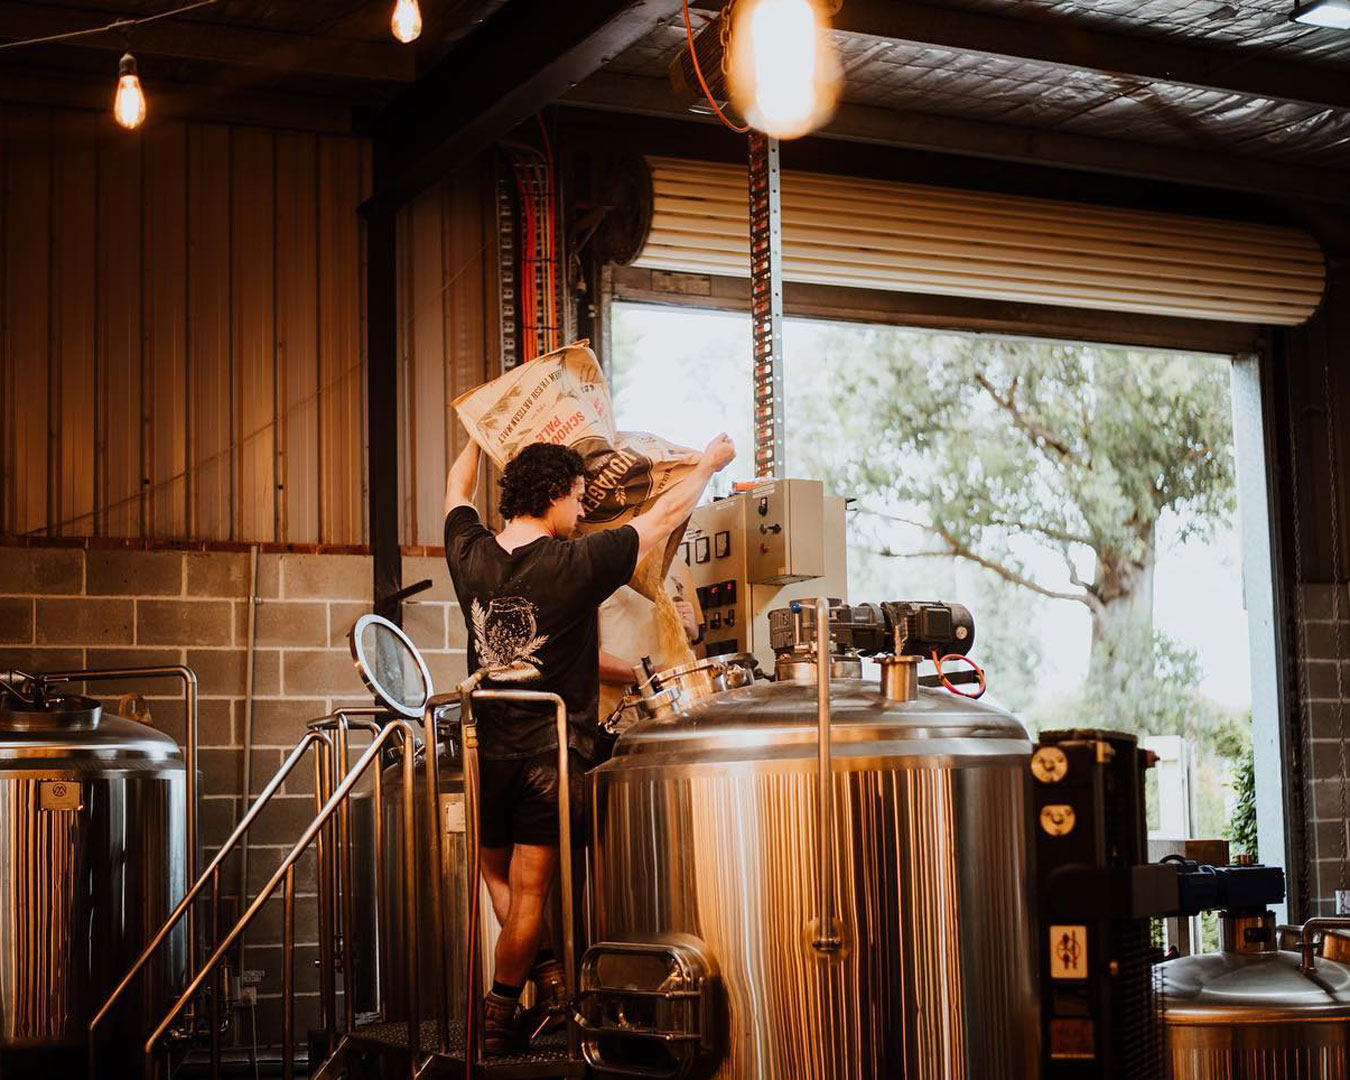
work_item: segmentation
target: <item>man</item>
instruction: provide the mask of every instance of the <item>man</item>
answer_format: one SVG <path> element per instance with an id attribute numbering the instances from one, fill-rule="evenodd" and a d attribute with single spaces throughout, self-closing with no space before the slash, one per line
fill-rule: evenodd
<path id="1" fill-rule="evenodd" d="M 540 671 L 528 687 L 560 695 L 568 710 L 570 770 L 575 776 L 590 766 L 596 741 L 599 676 L 597 621 L 598 606 L 629 579 L 638 563 L 687 518 L 713 475 L 734 458 L 733 443 L 722 434 L 710 443 L 692 473 L 626 526 L 573 538 L 582 515 L 585 478 L 582 457 L 569 448 L 547 444 L 528 445 L 507 465 L 500 480 L 500 510 L 507 525 L 495 536 L 480 523 L 474 504 L 480 453 L 472 441 L 457 458 L 447 479 L 445 545 L 451 577 L 469 631 L 468 670 L 525 663 Z M 496 949 L 494 984 L 484 1003 L 485 1052 L 498 1055 L 518 1048 L 518 1001 L 525 982 L 533 976 L 546 1010 L 568 999 L 563 973 L 550 947 L 543 915 L 558 862 L 557 755 L 553 709 L 525 703 L 485 702 L 474 710 L 479 723 L 481 865 L 502 930 Z"/>

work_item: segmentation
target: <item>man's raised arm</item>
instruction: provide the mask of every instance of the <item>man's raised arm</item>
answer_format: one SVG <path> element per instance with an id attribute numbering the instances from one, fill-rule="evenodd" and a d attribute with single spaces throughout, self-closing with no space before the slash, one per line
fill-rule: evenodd
<path id="1" fill-rule="evenodd" d="M 637 561 L 641 562 L 651 550 L 663 543 L 672 531 L 687 519 L 699 500 L 712 476 L 721 470 L 735 458 L 735 446 L 726 434 L 720 434 L 709 443 L 693 472 L 659 499 L 649 511 L 636 517 L 629 523 L 638 534 L 639 542 Z"/>
<path id="2" fill-rule="evenodd" d="M 459 506 L 473 506 L 475 501 L 480 459 L 480 448 L 471 438 L 453 463 L 447 478 L 445 504 L 446 515 Z"/>

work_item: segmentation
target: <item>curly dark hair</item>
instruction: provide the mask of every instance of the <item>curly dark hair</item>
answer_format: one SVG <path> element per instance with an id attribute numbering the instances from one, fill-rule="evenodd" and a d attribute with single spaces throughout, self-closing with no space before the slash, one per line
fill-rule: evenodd
<path id="1" fill-rule="evenodd" d="M 548 510 L 553 501 L 565 497 L 570 491 L 576 479 L 585 475 L 583 458 L 577 451 L 564 446 L 542 443 L 534 443 L 523 448 L 506 466 L 498 482 L 500 489 L 500 513 L 506 521 L 521 516 L 542 517 Z"/>

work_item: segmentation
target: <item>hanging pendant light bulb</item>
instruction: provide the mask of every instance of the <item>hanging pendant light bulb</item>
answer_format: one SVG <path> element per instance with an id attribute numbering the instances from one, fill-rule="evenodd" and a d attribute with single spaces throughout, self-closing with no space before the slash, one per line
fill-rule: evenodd
<path id="1" fill-rule="evenodd" d="M 828 122 L 837 101 L 841 76 L 840 67 L 821 0 L 739 0 L 733 7 L 728 78 L 733 104 L 750 125 L 772 137 L 788 139 L 804 135 Z"/>
<path id="2" fill-rule="evenodd" d="M 114 115 L 117 122 L 126 129 L 136 129 L 146 118 L 146 101 L 139 81 L 136 62 L 131 53 L 127 52 L 121 58 L 119 65 L 118 81 L 114 102 Z"/>
<path id="3" fill-rule="evenodd" d="M 391 28 L 394 35 L 400 42 L 409 43 L 420 37 L 422 29 L 422 17 L 417 0 L 397 0 L 391 19 Z"/>

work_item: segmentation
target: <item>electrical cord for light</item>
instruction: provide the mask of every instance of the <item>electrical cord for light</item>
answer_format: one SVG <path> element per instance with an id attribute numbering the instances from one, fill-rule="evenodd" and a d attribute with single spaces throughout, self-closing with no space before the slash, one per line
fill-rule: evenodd
<path id="1" fill-rule="evenodd" d="M 151 15 L 133 18 L 119 18 L 105 25 L 40 37 L 0 43 L 0 50 L 24 46 L 51 43 L 104 33 L 124 33 L 135 27 L 182 14 L 200 8 L 217 4 L 221 0 L 196 0 L 196 2 Z"/>
<path id="2" fill-rule="evenodd" d="M 978 699 L 986 692 L 987 686 L 986 677 L 982 668 L 972 660 L 969 656 L 955 653 L 940 657 L 936 649 L 931 654 L 940 682 L 944 688 L 956 695 L 972 699 Z M 943 671 L 943 664 L 950 661 L 963 661 L 970 665 L 978 677 L 978 690 L 968 693 L 960 689 L 948 680 Z"/>
<path id="3" fill-rule="evenodd" d="M 725 115 L 712 95 L 704 76 L 696 53 L 688 0 L 683 0 L 683 16 L 691 62 L 698 82 L 710 106 L 717 117 L 727 128 L 739 134 L 746 134 L 750 129 L 749 124 L 741 125 L 735 124 Z"/>

